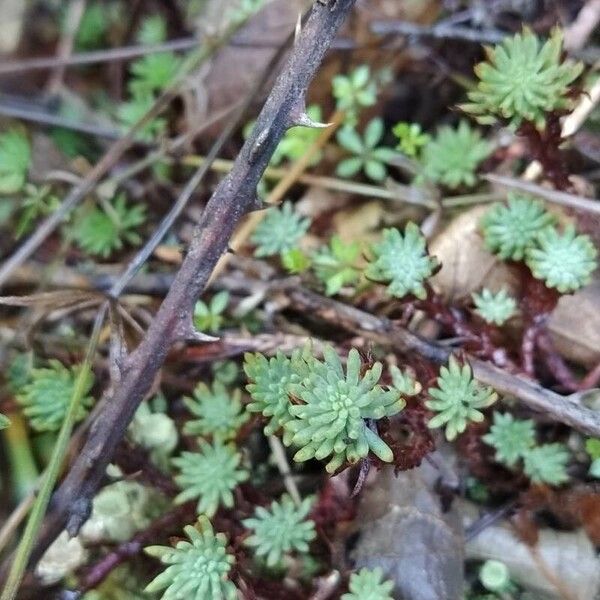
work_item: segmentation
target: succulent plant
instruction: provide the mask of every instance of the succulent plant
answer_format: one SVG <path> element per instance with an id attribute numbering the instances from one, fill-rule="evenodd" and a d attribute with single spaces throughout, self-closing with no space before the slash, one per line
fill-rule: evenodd
<path id="1" fill-rule="evenodd" d="M 289 496 L 283 495 L 280 501 L 273 501 L 268 509 L 261 507 L 256 508 L 254 516 L 243 521 L 244 526 L 254 532 L 243 542 L 248 546 L 252 547 L 257 557 L 265 558 L 267 566 L 272 567 L 276 565 L 290 552 L 307 553 L 309 548 L 308 544 L 316 537 L 315 526 L 313 521 L 307 518 L 312 506 L 313 498 L 305 498 L 298 507 Z"/>
<path id="2" fill-rule="evenodd" d="M 203 600 L 237 600 L 238 596 L 234 583 L 229 580 L 229 573 L 236 559 L 227 552 L 227 539 L 223 533 L 214 533 L 212 525 L 204 515 L 199 518 L 197 528 L 190 525 L 183 528 L 189 540 L 180 540 L 174 547 L 162 546 L 149 546 L 144 549 L 147 554 L 157 558 L 164 564 L 168 566 L 146 586 L 145 591 L 149 593 L 162 592 L 161 600 L 178 600 L 184 598 Z"/>
<path id="3" fill-rule="evenodd" d="M 309 373 L 312 360 L 310 348 L 306 347 L 302 349 L 296 349 L 289 358 L 279 351 L 275 356 L 268 359 L 260 353 L 246 353 L 244 363 L 244 370 L 250 383 L 245 387 L 250 394 L 252 401 L 246 407 L 248 411 L 260 413 L 269 419 L 264 429 L 265 435 L 271 435 L 283 428 L 285 424 L 293 418 L 290 412 L 291 403 L 289 397 L 292 385 L 298 382 Z M 283 442 L 288 446 L 291 441 L 291 435 L 284 430 Z"/>
<path id="4" fill-rule="evenodd" d="M 423 132 L 420 125 L 416 123 L 399 122 L 393 127 L 392 131 L 399 141 L 397 149 L 409 157 L 414 158 L 420 154 L 422 148 L 431 140 L 431 136 Z"/>
<path id="5" fill-rule="evenodd" d="M 421 384 L 417 381 L 413 375 L 407 371 L 403 371 L 393 364 L 390 368 L 390 373 L 392 380 L 393 387 L 400 392 L 401 396 L 412 396 L 421 392 L 422 388 Z"/>
<path id="6" fill-rule="evenodd" d="M 557 443 L 551 443 L 538 446 L 531 449 L 524 455 L 524 472 L 530 478 L 533 483 L 546 483 L 552 485 L 558 485 L 568 481 L 568 476 L 566 470 L 566 466 L 569 459 L 569 453 L 567 449 L 563 444 Z"/>
<path id="7" fill-rule="evenodd" d="M 554 29 L 549 39 L 543 43 L 526 27 L 522 32 L 508 38 L 493 48 L 486 48 L 487 60 L 477 65 L 475 71 L 479 81 L 476 89 L 468 93 L 469 102 L 460 107 L 472 115 L 482 124 L 490 124 L 499 119 L 509 122 L 513 127 L 517 127 L 525 120 L 533 123 L 540 129 L 544 129 L 547 112 L 569 110 L 575 105 L 570 86 L 580 76 L 584 65 L 568 60 L 563 60 L 562 53 L 563 36 L 559 29 Z"/>
<path id="8" fill-rule="evenodd" d="M 500 326 L 510 319 L 516 312 L 517 305 L 515 300 L 507 294 L 506 290 L 502 289 L 498 293 L 494 294 L 488 289 L 484 288 L 480 294 L 473 293 L 472 297 L 476 307 L 475 311 L 482 319 L 488 323 Z"/>
<path id="9" fill-rule="evenodd" d="M 510 413 L 503 413 L 494 412 L 493 423 L 488 434 L 482 436 L 483 441 L 492 446 L 496 449 L 495 460 L 509 467 L 513 467 L 535 444 L 535 427 L 533 421 L 529 420 L 522 420 L 514 419 Z"/>
<path id="10" fill-rule="evenodd" d="M 224 444 L 219 440 L 214 440 L 212 444 L 200 440 L 199 445 L 199 452 L 182 452 L 180 456 L 173 459 L 173 463 L 181 472 L 174 477 L 176 483 L 183 491 L 174 499 L 179 504 L 198 497 L 197 511 L 212 517 L 221 504 L 228 508 L 232 507 L 234 502 L 233 491 L 238 484 L 248 479 L 249 475 L 247 471 L 240 467 L 242 456 L 232 444 Z"/>
<path id="11" fill-rule="evenodd" d="M 535 278 L 543 280 L 547 287 L 555 288 L 562 293 L 567 293 L 575 291 L 590 282 L 592 274 L 597 267 L 597 251 L 588 235 L 577 235 L 573 225 L 568 225 L 562 235 L 554 228 L 547 228 L 538 233 L 536 239 L 538 247 L 528 247 L 526 255 L 526 262 Z"/>
<path id="12" fill-rule="evenodd" d="M 445 427 L 446 438 L 450 441 L 454 440 L 458 434 L 464 431 L 469 421 L 480 422 L 484 420 L 484 415 L 479 409 L 486 408 L 496 401 L 497 395 L 491 388 L 483 386 L 473 378 L 471 366 L 466 363 L 461 366 L 454 356 L 450 356 L 448 367 L 442 366 L 437 381 L 437 387 L 428 389 L 428 393 L 433 399 L 425 402 L 426 406 L 437 413 L 428 423 L 429 428 Z"/>
<path id="13" fill-rule="evenodd" d="M 335 235 L 331 238 L 328 246 L 324 246 L 313 255 L 313 267 L 316 277 L 326 285 L 325 292 L 330 296 L 337 294 L 344 286 L 353 285 L 359 281 L 361 273 L 357 266 L 357 262 L 360 257 L 360 244 L 356 242 L 345 243 L 339 236 Z"/>
<path id="14" fill-rule="evenodd" d="M 183 429 L 184 434 L 208 437 L 211 436 L 215 439 L 227 440 L 234 437 L 239 429 L 248 419 L 249 415 L 243 411 L 241 400 L 241 391 L 237 388 L 230 393 L 222 382 L 214 381 L 212 389 L 203 383 L 199 383 L 194 390 L 194 398 L 183 397 L 183 401 L 192 414 L 200 418 L 187 421 Z"/>
<path id="15" fill-rule="evenodd" d="M 384 135 L 383 119 L 377 118 L 369 122 L 365 129 L 363 137 L 359 135 L 355 128 L 348 125 L 341 128 L 337 135 L 338 144 L 354 156 L 341 160 L 336 169 L 336 174 L 341 177 L 348 178 L 353 177 L 362 170 L 371 179 L 378 182 L 384 180 L 387 175 L 386 165 L 395 159 L 398 154 L 391 148 L 378 146 Z"/>
<path id="16" fill-rule="evenodd" d="M 515 193 L 508 193 L 507 204 L 496 203 L 486 212 L 481 221 L 485 245 L 487 249 L 496 254 L 502 259 L 521 260 L 525 257 L 527 249 L 535 244 L 537 235 L 554 224 L 555 220 L 554 216 L 546 211 L 542 203 L 527 196 Z"/>
<path id="17" fill-rule="evenodd" d="M 75 389 L 75 384 L 79 371 L 79 367 L 75 366 L 69 369 L 57 360 L 50 360 L 47 367 L 30 369 L 30 381 L 18 392 L 16 399 L 23 408 L 23 412 L 33 429 L 37 431 L 58 431 L 62 424 Z M 87 395 L 93 384 L 93 377 L 90 373 L 85 380 L 77 413 L 76 420 L 84 419 L 88 409 L 93 404 L 94 398 Z"/>
<path id="18" fill-rule="evenodd" d="M 373 569 L 364 568 L 350 576 L 349 587 L 349 592 L 342 595 L 341 600 L 394 600 L 391 595 L 394 585 L 392 581 L 383 581 L 383 570 L 378 567 Z"/>
<path id="19" fill-rule="evenodd" d="M 336 99 L 337 109 L 345 112 L 349 124 L 356 123 L 359 110 L 363 107 L 372 106 L 376 103 L 377 95 L 377 85 L 367 65 L 360 65 L 353 70 L 349 75 L 338 75 L 333 78 L 332 83 L 332 88 L 333 94 Z"/>
<path id="20" fill-rule="evenodd" d="M 395 389 L 385 390 L 378 384 L 382 370 L 382 363 L 376 363 L 363 374 L 360 356 L 356 349 L 350 349 L 345 373 L 339 356 L 331 346 L 325 346 L 324 351 L 324 361 L 314 360 L 310 366 L 310 374 L 289 387 L 292 394 L 299 402 L 288 407 L 293 419 L 285 422 L 285 430 L 291 434 L 291 443 L 299 448 L 294 457 L 294 461 L 301 462 L 314 458 L 321 460 L 330 457 L 326 470 L 332 473 L 346 462 L 353 463 L 367 456 L 370 450 L 384 462 L 391 462 L 393 458 L 392 450 L 369 426 L 365 419 L 378 419 L 398 413 L 405 404 Z"/>
<path id="21" fill-rule="evenodd" d="M 409 221 L 405 228 L 404 235 L 396 229 L 384 229 L 382 241 L 372 245 L 371 250 L 373 257 L 365 272 L 367 278 L 380 282 L 389 282 L 388 291 L 391 295 L 399 298 L 412 294 L 421 299 L 425 298 L 427 294 L 423 282 L 434 273 L 437 266 L 436 258 L 428 256 L 426 246 L 426 241 L 417 225 Z"/>
<path id="22" fill-rule="evenodd" d="M 441 184 L 452 189 L 462 186 L 473 187 L 476 182 L 476 171 L 480 164 L 491 155 L 493 148 L 492 144 L 483 139 L 479 131 L 472 129 L 467 122 L 462 120 L 456 128 L 448 126 L 443 126 L 438 129 L 435 136 L 424 147 L 421 154 L 422 177 L 426 180 Z"/>
<path id="23" fill-rule="evenodd" d="M 256 247 L 255 256 L 260 257 L 273 256 L 295 247 L 300 239 L 307 231 L 310 225 L 310 220 L 295 213 L 290 202 L 284 202 L 281 207 L 272 207 L 268 209 L 264 218 L 257 226 L 250 239 Z"/>

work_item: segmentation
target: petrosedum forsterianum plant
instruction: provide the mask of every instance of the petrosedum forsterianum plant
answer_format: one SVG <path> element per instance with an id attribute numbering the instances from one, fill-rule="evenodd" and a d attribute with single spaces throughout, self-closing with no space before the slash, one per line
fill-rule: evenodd
<path id="1" fill-rule="evenodd" d="M 180 456 L 173 459 L 172 463 L 179 469 L 179 473 L 173 478 L 182 491 L 174 500 L 178 503 L 182 503 L 192 499 L 198 498 L 197 511 L 212 517 L 220 505 L 230 508 L 234 505 L 233 491 L 238 484 L 248 479 L 249 473 L 240 466 L 242 457 L 233 444 L 225 444 L 219 440 L 214 440 L 212 444 L 203 441 L 199 442 L 199 452 L 183 452 Z"/>
<path id="2" fill-rule="evenodd" d="M 555 288 L 561 293 L 568 293 L 573 292 L 587 284 L 591 281 L 591 276 L 597 267 L 597 251 L 591 239 L 586 235 L 576 233 L 574 225 L 570 224 L 564 230 L 562 234 L 555 228 L 547 228 L 538 233 L 536 237 L 536 246 L 527 248 L 526 257 L 526 263 L 535 278 L 543 280 L 547 287 Z"/>
<path id="3" fill-rule="evenodd" d="M 535 427 L 532 420 L 522 420 L 516 419 L 509 413 L 502 414 L 494 411 L 493 419 L 493 423 L 488 434 L 482 436 L 483 441 L 492 446 L 496 450 L 495 457 L 496 461 L 509 467 L 514 467 L 518 460 L 522 459 L 535 444 Z"/>
<path id="4" fill-rule="evenodd" d="M 462 186 L 471 187 L 475 185 L 477 181 L 476 173 L 480 164 L 492 154 L 494 145 L 483 139 L 479 131 L 471 128 L 467 121 L 461 120 L 457 127 L 443 126 L 438 129 L 434 138 L 429 141 L 424 147 L 421 154 L 421 163 L 422 167 L 421 176 L 425 180 L 440 184 L 452 189 L 458 188 Z"/>
<path id="5" fill-rule="evenodd" d="M 246 388 L 250 395 L 252 400 L 246 407 L 249 412 L 260 413 L 269 420 L 264 429 L 265 435 L 272 435 L 282 429 L 287 422 L 293 418 L 290 412 L 291 403 L 289 397 L 292 385 L 299 382 L 304 377 L 308 376 L 312 362 L 312 356 L 309 346 L 302 349 L 295 349 L 290 357 L 286 357 L 282 352 L 278 352 L 274 357 L 268 358 L 259 353 L 247 353 L 244 358 L 244 370 L 249 381 Z M 283 441 L 288 446 L 292 438 L 290 434 L 284 431 Z"/>
<path id="6" fill-rule="evenodd" d="M 517 304 L 515 300 L 507 294 L 506 290 L 502 289 L 495 294 L 485 287 L 480 294 L 472 293 L 472 297 L 475 305 L 475 311 L 485 322 L 499 326 L 503 325 L 507 321 L 516 313 Z"/>
<path id="7" fill-rule="evenodd" d="M 204 516 L 199 517 L 197 527 L 189 525 L 183 528 L 189 540 L 180 540 L 174 547 L 162 546 L 150 546 L 143 549 L 149 555 L 157 558 L 168 567 L 146 586 L 145 591 L 149 593 L 162 592 L 161 600 L 179 600 L 183 599 L 208 600 L 237 600 L 238 596 L 235 585 L 229 579 L 230 570 L 235 561 L 235 557 L 227 553 L 227 539 L 223 533 L 215 533 L 209 520 Z"/>
<path id="8" fill-rule="evenodd" d="M 373 569 L 364 568 L 357 572 L 351 575 L 349 583 L 349 592 L 342 595 L 341 600 L 393 600 L 391 593 L 394 587 L 394 582 L 387 580 L 383 581 L 383 570 L 378 567 Z"/>
<path id="9" fill-rule="evenodd" d="M 16 395 L 17 402 L 23 407 L 23 412 L 33 429 L 37 431 L 58 431 L 64 419 L 75 388 L 75 383 L 79 373 L 79 366 L 68 368 L 57 360 L 50 360 L 47 367 L 30 369 L 29 381 Z M 93 384 L 93 374 L 88 373 L 85 380 L 76 416 L 77 421 L 83 419 L 94 400 L 93 397 L 87 395 Z"/>
<path id="10" fill-rule="evenodd" d="M 298 401 L 290 406 L 289 411 L 294 418 L 285 423 L 285 430 L 291 434 L 291 444 L 299 448 L 294 457 L 294 461 L 301 462 L 314 458 L 321 460 L 329 458 L 326 469 L 330 474 L 347 462 L 352 464 L 365 457 L 371 451 L 384 462 L 391 462 L 394 454 L 384 441 L 370 428 L 365 419 L 378 419 L 396 414 L 405 406 L 398 391 L 394 389 L 386 390 L 378 384 L 382 371 L 381 363 L 374 363 L 363 375 L 360 355 L 354 347 L 349 353 L 345 372 L 340 358 L 332 346 L 324 346 L 324 361 L 314 359 L 310 367 L 310 374 L 299 382 L 290 386 L 291 394 Z"/>
<path id="11" fill-rule="evenodd" d="M 555 217 L 545 209 L 543 203 L 530 197 L 516 193 L 509 193 L 506 204 L 502 203 L 494 203 L 481 219 L 481 226 L 485 245 L 488 250 L 505 260 L 524 260 L 527 249 L 535 244 L 539 233 L 553 226 L 555 222 Z"/>
<path id="12" fill-rule="evenodd" d="M 524 472 L 530 478 L 533 483 L 544 483 L 552 485 L 560 485 L 568 480 L 568 475 L 566 470 L 566 466 L 569 459 L 569 453 L 566 447 L 560 443 L 551 443 L 538 446 L 531 449 L 524 455 Z"/>
<path id="13" fill-rule="evenodd" d="M 571 110 L 574 105 L 574 98 L 570 93 L 572 84 L 579 76 L 583 70 L 583 65 L 569 60 L 563 60 L 562 53 L 563 35 L 559 29 L 554 29 L 549 39 L 543 43 L 526 27 L 522 32 L 506 39 L 501 43 L 492 48 L 486 48 L 487 60 L 475 66 L 475 72 L 479 80 L 476 89 L 468 93 L 469 102 L 461 106 L 462 110 L 472 115 L 482 124 L 492 124 L 500 118 L 516 128 L 524 121 L 533 122 L 539 130 L 545 127 L 546 116 L 549 112 Z"/>
<path id="14" fill-rule="evenodd" d="M 409 222 L 406 226 L 404 234 L 395 228 L 385 229 L 382 235 L 383 239 L 379 242 L 372 244 L 371 249 L 372 258 L 365 271 L 365 276 L 369 279 L 379 282 L 387 282 L 389 295 L 401 298 L 411 293 L 419 299 L 425 299 L 427 294 L 423 282 L 434 273 L 438 265 L 437 260 L 428 255 L 425 238 L 416 224 Z"/>
<path id="15" fill-rule="evenodd" d="M 421 392 L 422 386 L 408 370 L 403 371 L 393 364 L 389 369 L 392 380 L 393 387 L 400 392 L 401 396 L 412 396 Z"/>
<path id="16" fill-rule="evenodd" d="M 485 418 L 480 409 L 488 407 L 497 400 L 497 394 L 490 388 L 482 385 L 473 378 L 471 366 L 465 363 L 461 366 L 455 357 L 451 355 L 448 367 L 442 366 L 437 381 L 437 387 L 429 388 L 428 392 L 432 399 L 425 402 L 426 406 L 437 414 L 431 418 L 428 424 L 429 428 L 445 427 L 446 438 L 451 441 L 464 431 L 469 421 L 480 422 Z"/>
<path id="17" fill-rule="evenodd" d="M 182 429 L 185 434 L 216 438 L 224 440 L 234 438 L 240 427 L 249 419 L 249 414 L 243 411 L 241 400 L 241 392 L 238 388 L 230 392 L 220 381 L 214 381 L 212 389 L 202 382 L 195 387 L 193 398 L 184 397 L 183 401 L 190 412 L 198 418 L 187 421 Z"/>
<path id="18" fill-rule="evenodd" d="M 243 521 L 243 525 L 248 529 L 252 530 L 252 534 L 244 540 L 244 544 L 254 549 L 255 557 L 264 558 L 268 567 L 273 567 L 280 563 L 289 552 L 307 553 L 309 549 L 309 544 L 316 536 L 315 526 L 313 521 L 307 518 L 312 506 L 313 498 L 306 498 L 297 507 L 290 496 L 284 495 L 280 501 L 273 501 L 269 508 L 257 507 L 254 516 Z"/>
<path id="19" fill-rule="evenodd" d="M 294 248 L 310 226 L 310 219 L 302 217 L 294 211 L 291 202 L 284 202 L 281 207 L 272 207 L 268 209 L 263 219 L 257 226 L 250 238 L 251 242 L 256 246 L 255 257 L 273 256 Z"/>

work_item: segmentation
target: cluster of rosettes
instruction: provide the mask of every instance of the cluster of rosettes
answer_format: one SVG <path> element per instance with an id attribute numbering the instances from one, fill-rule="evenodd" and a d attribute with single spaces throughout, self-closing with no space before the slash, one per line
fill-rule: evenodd
<path id="1" fill-rule="evenodd" d="M 482 319 L 488 323 L 500 326 L 510 319 L 516 313 L 517 307 L 515 299 L 509 296 L 504 288 L 495 294 L 485 287 L 480 294 L 473 293 L 472 297 L 476 308 L 475 311 Z"/>
<path id="2" fill-rule="evenodd" d="M 486 408 L 495 402 L 498 396 L 491 388 L 482 385 L 473 378 L 471 366 L 465 363 L 461 366 L 455 358 L 450 356 L 448 367 L 441 367 L 436 387 L 428 389 L 428 393 L 434 399 L 426 401 L 426 406 L 437 413 L 429 422 L 429 428 L 435 428 L 444 426 L 446 438 L 451 441 L 464 431 L 469 421 L 480 422 L 484 420 L 484 416 L 480 409 Z"/>
<path id="3" fill-rule="evenodd" d="M 307 231 L 310 225 L 310 219 L 302 217 L 294 211 L 291 202 L 285 202 L 279 207 L 272 207 L 268 209 L 264 217 L 252 234 L 250 239 L 256 247 L 254 254 L 258 257 L 273 256 L 294 248 L 300 239 Z"/>
<path id="4" fill-rule="evenodd" d="M 557 289 L 561 293 L 568 293 L 576 290 L 590 282 L 592 274 L 597 266 L 597 250 L 588 235 L 577 235 L 573 225 L 566 225 L 562 233 L 557 229 L 555 217 L 546 211 L 542 203 L 527 196 L 510 193 L 506 204 L 495 204 L 487 211 L 481 222 L 485 244 L 487 248 L 504 260 L 524 260 L 534 277 L 543 280 L 548 287 Z"/>
<path id="5" fill-rule="evenodd" d="M 345 372 L 340 358 L 331 346 L 325 346 L 323 361 L 313 358 L 309 347 L 297 352 L 288 359 L 280 354 L 269 361 L 260 354 L 247 355 L 245 369 L 251 383 L 247 386 L 253 401 L 248 408 L 271 418 L 264 432 L 271 434 L 283 428 L 285 444 L 299 447 L 293 459 L 300 462 L 315 458 L 322 460 L 328 458 L 327 471 L 333 472 L 346 463 L 355 463 L 371 451 L 383 461 L 390 462 L 393 458 L 391 450 L 377 434 L 370 421 L 394 415 L 405 406 L 398 389 L 384 389 L 379 383 L 382 371 L 382 363 L 376 363 L 364 372 L 359 353 L 353 348 L 349 353 Z"/>
<path id="6" fill-rule="evenodd" d="M 199 444 L 199 452 L 183 452 L 171 462 L 180 470 L 174 479 L 182 491 L 174 500 L 178 503 L 182 503 L 192 499 L 198 498 L 197 512 L 212 517 L 220 505 L 230 508 L 234 505 L 233 491 L 238 484 L 248 479 L 249 474 L 241 465 L 242 457 L 233 444 L 225 444 L 217 439 L 211 444 L 201 440 Z"/>
<path id="7" fill-rule="evenodd" d="M 145 591 L 151 593 L 162 591 L 162 600 L 175 600 L 183 598 L 234 600 L 238 598 L 236 586 L 228 578 L 231 568 L 235 561 L 234 557 L 227 553 L 227 540 L 223 533 L 215 533 L 210 522 L 205 516 L 200 516 L 197 527 L 187 526 L 183 528 L 189 540 L 180 540 L 174 548 L 166 546 L 152 546 L 145 548 L 145 552 L 169 566 L 145 587 Z"/>
<path id="8" fill-rule="evenodd" d="M 523 469 L 526 475 L 535 483 L 544 483 L 552 485 L 558 485 L 565 482 L 568 478 L 566 467 L 569 457 L 567 449 L 563 444 L 555 443 L 536 445 L 534 421 L 516 419 L 509 413 L 502 414 L 495 411 L 492 425 L 488 433 L 482 437 L 485 442 L 493 447 L 496 452 L 495 457 L 496 461 L 510 468 L 515 467 L 519 461 L 523 460 Z"/>
<path id="9" fill-rule="evenodd" d="M 77 378 L 81 367 L 77 366 L 68 368 L 56 360 L 50 360 L 47 367 L 30 369 L 27 381 L 15 398 L 23 408 L 23 414 L 27 417 L 32 428 L 38 431 L 58 431 L 63 423 L 70 402 L 75 390 Z M 81 391 L 81 396 L 75 420 L 80 420 L 84 418 L 89 408 L 93 403 L 93 397 L 87 395 L 92 388 L 94 380 L 92 374 L 88 372 L 85 377 Z"/>
<path id="10" fill-rule="evenodd" d="M 313 521 L 307 518 L 312 506 L 313 498 L 309 497 L 301 501 L 297 507 L 290 496 L 284 495 L 280 501 L 273 501 L 268 509 L 260 506 L 256 508 L 254 516 L 243 521 L 244 526 L 254 533 L 244 540 L 244 544 L 253 548 L 257 557 L 264 559 L 268 567 L 274 567 L 290 552 L 306 553 L 309 549 L 309 544 L 316 536 L 315 525 Z"/>
<path id="11" fill-rule="evenodd" d="M 187 421 L 182 432 L 189 435 L 211 436 L 219 439 L 226 440 L 234 437 L 241 426 L 248 420 L 249 416 L 243 409 L 241 401 L 241 391 L 237 389 L 229 392 L 224 384 L 219 381 L 214 381 L 212 389 L 203 383 L 199 383 L 194 390 L 194 398 L 184 397 L 183 401 L 191 413 L 195 415 L 197 419 Z"/>
<path id="12" fill-rule="evenodd" d="M 392 600 L 391 594 L 395 584 L 389 580 L 383 580 L 383 570 L 378 567 L 373 569 L 363 568 L 359 571 L 351 575 L 349 583 L 349 592 L 342 595 L 342 600 Z"/>
<path id="13" fill-rule="evenodd" d="M 424 299 L 427 293 L 423 284 L 425 280 L 433 274 L 438 266 L 436 259 L 428 255 L 425 238 L 416 224 L 409 222 L 405 227 L 404 236 L 398 229 L 384 229 L 382 241 L 372 245 L 371 250 L 373 257 L 365 272 L 366 277 L 378 282 L 388 282 L 388 291 L 391 295 L 399 298 L 412 294 L 420 299 Z"/>
<path id="14" fill-rule="evenodd" d="M 481 163 L 491 155 L 493 150 L 493 145 L 484 139 L 479 131 L 470 127 L 467 121 L 461 120 L 457 127 L 443 126 L 438 129 L 435 136 L 426 143 L 421 154 L 422 176 L 425 180 L 440 184 L 449 188 L 454 189 L 461 187 L 473 187 L 477 181 L 476 172 Z"/>
<path id="15" fill-rule="evenodd" d="M 529 29 L 524 28 L 521 34 L 506 38 L 502 43 L 492 48 L 486 48 L 487 60 L 476 66 L 475 71 L 479 81 L 476 89 L 468 94 L 469 102 L 461 106 L 464 111 L 470 113 L 482 124 L 491 124 L 500 118 L 517 128 L 523 121 L 533 122 L 539 129 L 544 128 L 547 114 L 551 112 L 569 110 L 573 108 L 573 98 L 570 94 L 570 87 L 584 69 L 582 64 L 563 59 L 562 52 L 563 36 L 559 29 L 555 29 L 549 39 L 543 44 Z"/>
<path id="16" fill-rule="evenodd" d="M 309 375 L 312 356 L 309 346 L 302 349 L 295 349 L 289 358 L 280 352 L 269 359 L 259 353 L 246 353 L 244 363 L 244 370 L 250 383 L 246 387 L 252 400 L 246 407 L 248 411 L 262 414 L 268 421 L 264 429 L 265 435 L 271 435 L 285 427 L 286 423 L 293 418 L 290 412 L 290 400 L 291 386 Z M 289 445 L 291 438 L 284 428 L 284 444 Z"/>
<path id="17" fill-rule="evenodd" d="M 286 423 L 285 429 L 292 434 L 291 443 L 300 448 L 293 458 L 300 463 L 315 457 L 320 460 L 331 457 L 326 467 L 327 472 L 333 472 L 346 463 L 355 463 L 371 451 L 384 462 L 392 462 L 393 452 L 369 425 L 366 420 L 375 420 L 396 414 L 405 406 L 398 391 L 392 389 L 386 390 L 378 384 L 382 371 L 382 363 L 376 363 L 363 374 L 360 356 L 356 348 L 349 351 L 345 373 L 339 356 L 330 345 L 324 348 L 324 361 L 313 360 L 309 376 L 291 386 L 291 394 L 302 402 L 290 406 L 290 413 L 294 418 Z"/>

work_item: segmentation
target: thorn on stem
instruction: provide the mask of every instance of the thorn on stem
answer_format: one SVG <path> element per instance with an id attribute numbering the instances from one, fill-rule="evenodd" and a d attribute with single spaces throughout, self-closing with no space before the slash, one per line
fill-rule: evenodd
<path id="1" fill-rule="evenodd" d="M 175 337 L 175 341 L 186 341 L 194 343 L 210 343 L 218 341 L 220 338 L 206 334 L 196 329 L 190 319 L 186 319 L 177 330 Z"/>
<path id="2" fill-rule="evenodd" d="M 296 116 L 292 115 L 292 119 L 290 127 L 297 126 L 302 126 L 312 128 L 320 129 L 330 127 L 333 123 L 323 123 L 315 121 L 309 117 L 309 116 L 306 112 L 302 112 Z"/>

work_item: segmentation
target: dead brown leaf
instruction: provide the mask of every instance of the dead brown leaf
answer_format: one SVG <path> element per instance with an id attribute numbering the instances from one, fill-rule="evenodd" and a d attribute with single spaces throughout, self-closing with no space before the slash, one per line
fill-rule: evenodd
<path id="1" fill-rule="evenodd" d="M 485 249 L 479 229 L 479 222 L 484 213 L 488 210 L 489 206 L 478 206 L 462 213 L 450 222 L 448 226 L 437 235 L 430 245 L 430 253 L 436 256 L 443 266 L 432 280 L 434 287 L 444 298 L 451 300 L 463 298 L 485 286 L 495 291 L 504 287 L 511 294 L 517 289 L 517 279 L 508 266 Z"/>
<path id="2" fill-rule="evenodd" d="M 600 360 L 600 280 L 597 280 L 574 294 L 563 296 L 551 316 L 548 326 L 558 351 L 566 358 L 590 367 L 595 366 Z"/>

